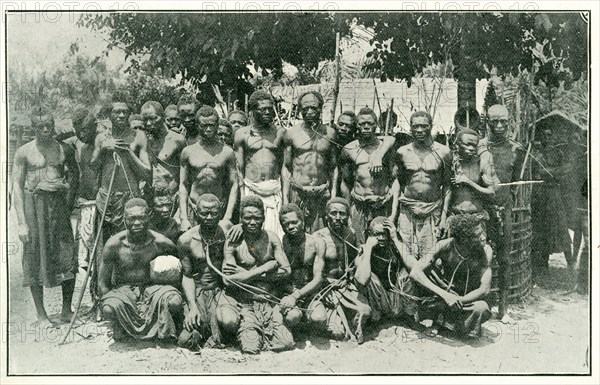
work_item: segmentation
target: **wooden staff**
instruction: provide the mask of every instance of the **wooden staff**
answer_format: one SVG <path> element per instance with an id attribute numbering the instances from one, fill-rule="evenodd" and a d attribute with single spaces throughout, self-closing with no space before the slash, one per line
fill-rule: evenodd
<path id="1" fill-rule="evenodd" d="M 391 129 L 393 109 L 394 105 L 394 97 L 393 99 L 392 97 L 390 106 L 388 109 L 387 114 L 386 125 L 384 135 L 388 135 Z"/>
<path id="2" fill-rule="evenodd" d="M 376 98 L 379 110 L 379 115 L 381 115 L 382 111 L 380 101 L 376 84 L 375 79 L 372 79 L 374 87 L 374 99 Z M 374 102 L 373 104 L 373 110 L 374 108 Z"/>
<path id="3" fill-rule="evenodd" d="M 340 42 L 340 34 L 338 31 L 336 34 L 335 63 L 336 72 L 334 87 L 334 96 L 333 103 L 331 111 L 331 122 L 333 126 L 335 120 L 335 116 L 337 105 L 338 100 L 340 83 L 341 71 L 341 65 Z"/>

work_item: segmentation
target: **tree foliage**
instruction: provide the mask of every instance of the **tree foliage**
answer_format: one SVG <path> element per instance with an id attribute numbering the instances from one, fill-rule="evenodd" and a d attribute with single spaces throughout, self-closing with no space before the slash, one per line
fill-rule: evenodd
<path id="1" fill-rule="evenodd" d="M 579 13 L 493 13 L 376 13 L 361 15 L 358 22 L 374 29 L 374 36 L 371 42 L 374 48 L 366 55 L 374 59 L 367 67 L 382 71 L 382 78 L 406 80 L 410 87 L 411 79 L 429 65 L 451 61 L 454 67 L 453 75 L 457 78 L 488 78 L 495 69 L 499 75 L 509 74 L 516 75 L 523 70 L 533 71 L 535 65 L 539 67 L 537 80 L 555 83 L 560 80 L 576 80 L 587 73 L 588 25 Z"/>
<path id="2" fill-rule="evenodd" d="M 282 75 L 283 60 L 298 67 L 316 68 L 321 60 L 334 58 L 335 52 L 335 33 L 349 34 L 349 29 L 343 17 L 325 13 L 254 13 L 250 15 L 238 13 L 97 13 L 82 15 L 78 25 L 98 30 L 107 30 L 110 42 L 108 47 L 121 47 L 130 55 L 142 55 L 152 68 L 160 69 L 162 75 L 173 78 L 179 76 L 197 86 L 205 81 L 232 89 L 242 80 L 250 78 L 252 74 L 248 66 L 254 66 L 257 71 L 272 72 L 276 77 Z"/>

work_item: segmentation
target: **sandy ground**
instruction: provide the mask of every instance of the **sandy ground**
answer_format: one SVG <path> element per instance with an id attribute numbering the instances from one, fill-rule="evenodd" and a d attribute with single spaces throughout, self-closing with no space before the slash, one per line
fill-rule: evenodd
<path id="1" fill-rule="evenodd" d="M 264 352 L 256 356 L 243 355 L 234 348 L 222 349 L 207 349 L 194 353 L 171 344 L 143 343 L 115 343 L 106 323 L 96 323 L 90 320 L 76 328 L 68 337 L 65 345 L 58 345 L 68 326 L 44 330 L 29 325 L 35 320 L 35 310 L 29 290 L 22 287 L 21 257 L 17 254 L 9 256 L 9 322 L 2 335 L 3 341 L 8 331 L 8 374 L 148 374 L 155 373 L 222 374 L 233 373 L 256 374 L 281 373 L 324 374 L 386 373 L 409 374 L 427 373 L 534 374 L 550 373 L 561 374 L 589 373 L 587 354 L 589 341 L 588 297 L 567 291 L 571 284 L 564 260 L 560 254 L 552 256 L 549 277 L 535 286 L 531 297 L 522 303 L 511 305 L 512 316 L 516 322 L 509 326 L 492 319 L 484 325 L 484 335 L 478 341 L 459 341 L 444 333 L 430 339 L 420 332 L 390 323 L 375 325 L 366 332 L 366 342 L 360 346 L 350 341 L 338 342 L 319 337 L 299 338 L 295 350 L 280 353 Z M 52 319 L 57 319 L 60 311 L 60 288 L 46 290 L 46 308 Z M 85 312 L 91 302 L 86 294 L 82 308 Z M 81 286 L 83 274 L 79 274 L 77 287 Z"/>

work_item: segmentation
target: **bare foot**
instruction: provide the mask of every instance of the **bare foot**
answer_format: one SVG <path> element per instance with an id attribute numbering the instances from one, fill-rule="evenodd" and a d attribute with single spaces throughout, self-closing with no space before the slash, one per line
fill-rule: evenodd
<path id="1" fill-rule="evenodd" d="M 36 328 L 44 329 L 49 328 L 53 328 L 57 326 L 47 317 L 41 317 L 36 320 L 37 321 L 31 323 L 30 326 Z"/>
<path id="2" fill-rule="evenodd" d="M 505 324 L 514 324 L 515 322 L 508 314 L 504 314 L 500 320 L 500 322 L 501 322 Z"/>
<path id="3" fill-rule="evenodd" d="M 63 309 L 61 313 L 60 320 L 62 322 L 66 323 L 70 323 L 72 318 L 74 314 L 70 309 Z"/>
<path id="4" fill-rule="evenodd" d="M 435 337 L 438 335 L 439 331 L 438 327 L 434 325 L 435 326 L 427 327 L 424 333 L 427 337 Z"/>

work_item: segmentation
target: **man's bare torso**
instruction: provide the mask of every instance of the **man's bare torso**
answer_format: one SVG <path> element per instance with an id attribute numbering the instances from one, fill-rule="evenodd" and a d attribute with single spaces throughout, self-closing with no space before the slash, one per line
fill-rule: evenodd
<path id="1" fill-rule="evenodd" d="M 229 178 L 229 163 L 234 161 L 233 149 L 220 143 L 209 146 L 203 146 L 200 141 L 193 145 L 186 147 L 182 156 L 182 162 L 186 162 L 188 167 L 188 177 L 191 182 L 190 198 L 194 201 L 203 194 L 210 193 L 223 200 L 227 199 L 229 193 L 226 189 Z"/>
<path id="2" fill-rule="evenodd" d="M 430 148 L 422 149 L 414 146 L 414 142 L 398 149 L 397 154 L 398 175 L 403 191 L 405 197 L 424 202 L 434 202 L 442 198 L 442 193 L 441 188 L 444 183 L 444 179 L 449 176 L 444 175 L 446 171 L 446 165 L 450 163 L 450 151 L 447 147 L 435 142 Z"/>
<path id="3" fill-rule="evenodd" d="M 393 152 L 390 146 L 385 154 L 380 154 L 384 148 L 384 141 L 377 139 L 377 144 L 374 146 L 361 147 L 358 140 L 354 141 L 347 145 L 344 149 L 345 158 L 352 163 L 354 178 L 353 190 L 356 195 L 363 196 L 383 196 L 387 194 L 391 187 L 394 176 L 392 175 L 391 168 L 386 166 L 392 161 Z M 380 173 L 371 173 L 373 165 L 372 159 L 375 157 L 379 159 L 383 158 L 383 167 Z"/>
<path id="4" fill-rule="evenodd" d="M 244 127 L 240 129 L 235 133 L 236 141 L 236 146 L 242 146 L 244 151 L 243 168 L 244 177 L 250 181 L 255 182 L 277 179 L 280 177 L 283 159 L 283 149 L 282 140 L 285 130 L 276 128 L 273 124 L 269 130 L 258 131 L 251 126 Z"/>
<path id="5" fill-rule="evenodd" d="M 177 191 L 179 178 L 180 155 L 186 144 L 185 138 L 181 135 L 168 129 L 166 135 L 162 138 L 156 140 L 152 138 L 148 138 L 148 151 L 152 167 L 152 187 L 167 186 L 173 193 Z"/>
<path id="6" fill-rule="evenodd" d="M 308 130 L 304 127 L 304 123 L 300 123 L 287 131 L 286 136 L 287 145 L 291 146 L 292 152 L 292 174 L 293 184 L 304 186 L 319 186 L 325 184 L 330 181 L 335 164 L 333 160 L 336 149 L 332 143 L 335 141 L 335 130 L 322 124 L 316 131 Z"/>

